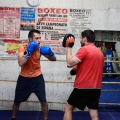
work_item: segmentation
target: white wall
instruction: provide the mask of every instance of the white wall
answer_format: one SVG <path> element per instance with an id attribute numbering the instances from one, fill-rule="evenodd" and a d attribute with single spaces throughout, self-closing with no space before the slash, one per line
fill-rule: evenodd
<path id="1" fill-rule="evenodd" d="M 37 7 L 46 8 L 44 7 L 51 8 L 61 8 L 90 9 L 92 10 L 91 21 L 91 29 L 96 30 L 120 30 L 120 0 L 69 0 L 41 0 L 41 4 Z M 46 83 L 47 101 L 48 99 L 49 105 L 49 109 L 59 110 L 63 110 L 64 106 L 64 102 L 65 103 L 72 89 L 74 78 L 76 76 L 70 76 L 70 72 L 69 74 L 70 69 L 66 67 L 65 58 L 65 56 L 60 57 L 62 56 L 57 55 L 57 58 L 62 60 L 60 61 L 53 62 L 45 61 L 41 61 L 41 64 L 43 73 Z M 3 110 L 11 110 L 13 102 L 16 83 L 20 68 L 18 65 L 17 60 L 15 59 L 8 60 L 0 58 L 0 109 Z M 23 110 L 40 110 L 40 107 L 37 99 L 35 95 L 33 93 L 28 100 L 28 102 L 22 104 L 20 109 Z M 0 0 L 0 7 L 29 7 L 26 2 L 26 0 Z M 20 39 L 27 39 L 27 36 L 28 32 L 24 31 L 20 31 Z M 75 46 L 73 49 L 74 53 L 77 49 L 75 48 L 79 48 L 79 39 L 77 39 L 76 42 Z M 120 51 L 118 46 L 120 45 L 117 45 L 117 50 Z"/>

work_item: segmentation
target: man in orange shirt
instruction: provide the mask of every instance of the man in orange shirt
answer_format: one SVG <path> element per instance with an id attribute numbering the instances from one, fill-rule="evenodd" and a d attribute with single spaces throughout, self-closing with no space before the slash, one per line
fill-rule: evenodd
<path id="1" fill-rule="evenodd" d="M 81 42 L 81 47 L 73 57 L 72 52 L 72 47 L 70 43 L 67 47 L 66 59 L 68 68 L 69 67 L 72 67 L 76 65 L 77 65 L 77 69 L 76 76 L 74 83 L 74 88 L 72 92 L 67 101 L 67 103 L 65 107 L 64 120 L 72 120 L 72 113 L 75 108 L 77 108 L 81 110 L 84 110 L 87 105 L 91 119 L 92 120 L 99 120 L 98 113 L 98 106 L 100 94 L 101 93 L 102 77 L 104 61 L 104 56 L 102 52 L 94 45 L 95 37 L 95 35 L 93 31 L 91 30 L 86 30 L 81 33 L 81 37 L 80 44 Z M 73 39 L 75 38 L 68 37 L 66 42 L 73 41 L 75 40 L 70 40 L 68 39 Z"/>
<path id="2" fill-rule="evenodd" d="M 12 120 L 16 120 L 16 114 L 19 109 L 20 103 L 26 101 L 31 94 L 31 93 L 35 93 L 39 100 L 41 104 L 41 108 L 43 113 L 43 116 L 44 120 L 47 120 L 48 118 L 48 106 L 46 98 L 45 85 L 44 78 L 41 71 L 40 60 L 41 55 L 45 56 L 45 57 L 51 61 L 56 61 L 56 58 L 50 47 L 46 46 L 41 46 L 40 43 L 40 39 L 41 39 L 40 35 L 40 31 L 38 30 L 31 30 L 28 35 L 28 37 L 29 41 L 20 45 L 18 51 L 18 63 L 21 68 L 20 74 L 19 74 L 16 87 L 15 94 L 15 99 L 14 99 L 12 115 Z"/>

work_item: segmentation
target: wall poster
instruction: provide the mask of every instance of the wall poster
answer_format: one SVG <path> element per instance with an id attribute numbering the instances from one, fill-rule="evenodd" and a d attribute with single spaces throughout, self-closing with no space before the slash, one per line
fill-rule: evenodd
<path id="1" fill-rule="evenodd" d="M 68 9 L 60 8 L 38 8 L 37 11 L 37 23 L 36 28 L 41 31 L 41 40 L 48 45 L 50 45 L 50 46 L 55 53 L 58 54 L 65 54 L 65 50 L 62 46 L 62 42 L 63 38 L 67 32 L 68 24 L 67 26 L 68 18 Z"/>
<path id="2" fill-rule="evenodd" d="M 32 29 L 35 29 L 35 8 L 26 8 L 22 7 L 21 10 L 21 15 L 20 28 L 22 30 L 28 30 L 28 31 Z"/>
<path id="3" fill-rule="evenodd" d="M 63 37 L 68 33 L 71 33 L 76 36 L 74 37 L 79 37 L 81 32 L 82 31 L 90 27 L 91 23 L 90 19 L 91 15 L 91 10 L 79 9 L 75 9 L 57 8 L 38 8 L 37 11 L 37 20 L 36 29 L 37 29 L 41 31 L 41 40 L 44 41 L 45 41 L 45 43 L 50 45 L 53 49 L 56 54 L 65 54 L 65 50 L 62 46 Z"/>
<path id="4" fill-rule="evenodd" d="M 69 32 L 75 35 L 75 37 L 80 38 L 80 36 L 81 32 L 85 30 L 85 29 L 89 29 L 91 26 L 91 14 L 92 10 L 90 9 L 69 9 L 69 22 L 68 20 L 69 25 L 68 23 L 69 28 Z"/>
<path id="5" fill-rule="evenodd" d="M 3 38 L 19 38 L 20 36 L 20 8 L 16 8 L 4 7 L 0 7 L 0 37 Z"/>

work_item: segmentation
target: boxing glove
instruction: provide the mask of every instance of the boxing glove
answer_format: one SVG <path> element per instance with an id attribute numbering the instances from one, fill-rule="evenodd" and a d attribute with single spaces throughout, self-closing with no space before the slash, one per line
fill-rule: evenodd
<path id="1" fill-rule="evenodd" d="M 63 39 L 62 46 L 64 47 L 68 47 L 72 48 L 74 44 L 75 40 L 75 39 L 74 35 L 70 34 L 66 34 Z"/>
<path id="2" fill-rule="evenodd" d="M 37 50 L 38 48 L 38 43 L 34 42 L 36 41 L 31 41 L 28 45 L 26 51 L 24 53 L 24 57 L 28 59 L 30 57 L 31 53 Z"/>
<path id="3" fill-rule="evenodd" d="M 43 55 L 49 55 L 50 57 L 54 57 L 54 54 L 49 46 L 42 46 L 40 49 L 40 53 Z"/>

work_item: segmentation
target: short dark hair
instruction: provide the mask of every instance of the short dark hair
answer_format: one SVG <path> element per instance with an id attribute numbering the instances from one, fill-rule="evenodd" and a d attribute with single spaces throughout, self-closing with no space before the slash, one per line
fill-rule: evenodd
<path id="1" fill-rule="evenodd" d="M 30 32 L 28 34 L 28 38 L 33 38 L 35 32 L 36 33 L 40 34 L 40 31 L 36 29 L 34 29 L 30 30 Z"/>
<path id="2" fill-rule="evenodd" d="M 84 30 L 81 34 L 82 39 L 83 38 L 86 37 L 88 42 L 94 42 L 95 40 L 95 34 L 92 30 L 88 29 L 90 30 Z"/>

